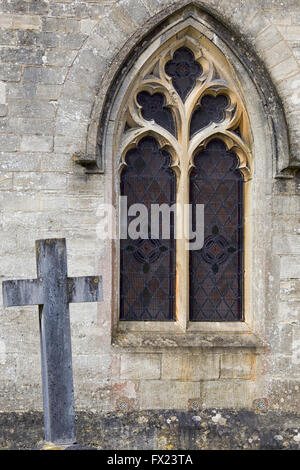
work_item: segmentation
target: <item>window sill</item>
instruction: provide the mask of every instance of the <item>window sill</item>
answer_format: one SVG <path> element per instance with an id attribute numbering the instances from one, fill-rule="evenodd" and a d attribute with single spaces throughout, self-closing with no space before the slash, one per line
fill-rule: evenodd
<path id="1" fill-rule="evenodd" d="M 112 340 L 112 347 L 117 348 L 144 352 L 148 350 L 162 351 L 171 348 L 181 348 L 194 350 L 201 349 L 215 350 L 231 349 L 235 351 L 242 350 L 250 350 L 258 354 L 264 352 L 266 348 L 267 344 L 255 334 L 251 330 L 247 324 L 243 322 L 213 323 L 194 323 L 188 325 L 187 331 L 183 331 L 177 323 L 163 322 L 120 322 L 118 330 Z"/>

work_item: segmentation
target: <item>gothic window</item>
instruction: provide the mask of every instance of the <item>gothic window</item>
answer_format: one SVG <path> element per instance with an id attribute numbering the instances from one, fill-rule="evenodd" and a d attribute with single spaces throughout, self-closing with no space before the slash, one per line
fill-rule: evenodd
<path id="1" fill-rule="evenodd" d="M 131 85 L 119 117 L 118 149 L 120 157 L 120 196 L 127 196 L 128 207 L 141 202 L 150 212 L 151 204 L 176 204 L 176 210 L 170 213 L 170 238 L 164 238 L 161 229 L 157 238 L 151 237 L 150 221 L 147 232 L 135 239 L 128 238 L 120 240 L 120 319 L 129 321 L 177 321 L 184 326 L 191 322 L 223 322 L 242 321 L 244 317 L 244 235 L 245 183 L 250 177 L 250 152 L 249 124 L 241 91 L 233 71 L 225 58 L 220 58 L 214 46 L 192 37 L 187 32 L 164 44 L 144 65 Z M 203 247 L 198 249 L 187 249 L 186 219 L 178 208 L 191 204 L 188 223 L 195 228 L 196 204 L 204 204 L 204 220 Z M 133 220 L 133 216 L 127 216 L 128 225 Z"/>
<path id="2" fill-rule="evenodd" d="M 204 204 L 205 217 L 204 232 L 204 244 L 201 250 L 190 251 L 190 321 L 230 321 L 241 320 L 243 315 L 242 309 L 243 265 L 243 178 L 241 172 L 237 170 L 238 160 L 234 152 L 227 151 L 224 143 L 217 139 L 210 142 L 205 149 L 195 155 L 194 164 L 190 179 L 190 204 Z"/>
<path id="3" fill-rule="evenodd" d="M 158 238 L 151 238 L 151 233 L 147 234 L 149 238 L 127 239 L 121 240 L 120 267 L 121 280 L 120 289 L 121 306 L 119 318 L 129 320 L 143 320 L 147 321 L 154 320 L 174 320 L 175 249 L 174 236 L 174 222 L 173 220 L 169 239 Z M 137 203 L 145 204 L 146 209 L 150 212 L 152 203 L 173 205 L 175 203 L 176 181 L 174 171 L 170 168 L 171 156 L 167 151 L 161 149 L 155 139 L 150 136 L 142 139 L 135 148 L 128 151 L 126 155 L 126 161 L 127 165 L 123 170 L 121 177 L 121 196 L 127 196 L 128 207 Z M 128 225 L 133 217 L 128 217 Z"/>

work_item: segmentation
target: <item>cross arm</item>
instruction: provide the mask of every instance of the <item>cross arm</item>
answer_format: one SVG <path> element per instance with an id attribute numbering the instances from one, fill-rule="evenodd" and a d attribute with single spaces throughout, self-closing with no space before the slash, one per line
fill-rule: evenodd
<path id="1" fill-rule="evenodd" d="M 68 290 L 69 302 L 95 302 L 102 301 L 103 299 L 102 280 L 102 276 L 85 276 L 83 277 L 73 277 L 67 279 L 68 283 Z"/>
<path id="2" fill-rule="evenodd" d="M 3 281 L 2 285 L 3 295 L 3 303 L 5 307 L 17 306 L 32 305 L 40 305 L 44 303 L 44 298 L 43 291 L 42 280 L 38 279 L 33 279 L 31 280 L 15 280 Z"/>

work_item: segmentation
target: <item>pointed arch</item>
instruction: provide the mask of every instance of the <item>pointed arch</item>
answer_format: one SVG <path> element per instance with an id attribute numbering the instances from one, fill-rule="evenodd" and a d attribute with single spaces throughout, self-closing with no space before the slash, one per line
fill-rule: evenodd
<path id="1" fill-rule="evenodd" d="M 253 78 L 251 71 L 239 58 L 240 52 L 236 52 L 234 46 L 222 36 L 223 26 L 217 27 L 219 23 L 194 6 L 189 6 L 176 12 L 145 38 L 143 43 L 128 55 L 111 84 L 104 101 L 98 133 L 97 145 L 99 158 L 106 161 L 106 177 L 109 199 L 115 202 L 120 194 L 119 187 L 120 172 L 125 164 L 127 152 L 136 147 L 146 136 L 152 136 L 171 157 L 171 164 L 177 178 L 177 187 L 181 187 L 181 199 L 176 202 L 188 201 L 190 191 L 181 177 L 185 161 L 185 174 L 189 175 L 193 168 L 195 155 L 206 148 L 215 137 L 221 140 L 229 151 L 234 152 L 238 158 L 238 168 L 244 179 L 244 219 L 246 223 L 243 235 L 244 245 L 247 249 L 245 256 L 243 317 L 245 321 L 233 326 L 228 324 L 225 328 L 241 332 L 252 331 L 256 323 L 256 310 L 260 307 L 258 298 L 251 295 L 255 287 L 254 280 L 264 279 L 264 270 L 254 263 L 252 255 L 258 234 L 255 217 L 263 212 L 268 200 L 259 197 L 259 182 L 276 174 L 274 151 L 280 152 L 280 146 L 274 144 L 270 123 L 270 116 L 275 115 L 281 133 L 287 128 L 279 124 L 283 113 L 277 113 L 275 93 L 268 96 L 258 89 L 259 74 L 256 70 L 257 83 Z M 180 47 L 188 47 L 201 67 L 202 74 L 196 77 L 197 86 L 188 93 L 184 102 L 176 99 L 176 88 L 172 90 L 172 76 L 167 74 L 165 67 Z M 188 300 L 188 263 L 177 258 L 176 285 L 181 287 L 181 294 L 177 296 L 175 312 L 176 328 L 197 332 L 197 322 L 189 326 Z M 228 100 L 217 119 L 209 122 L 189 136 L 189 127 L 194 113 L 203 106 L 203 99 L 209 101 L 221 98 L 225 95 Z M 113 328 L 118 328 L 119 312 L 119 296 L 114 294 L 119 291 L 120 284 L 119 275 L 119 243 L 111 244 L 113 254 Z M 138 98 L 143 91 L 149 103 L 153 96 L 160 113 L 165 109 L 175 124 L 176 131 L 170 126 L 166 129 L 159 122 L 163 117 L 150 119 L 143 106 L 143 99 Z M 183 137 L 178 131 L 183 121 L 186 125 L 185 142 L 189 141 L 189 147 L 184 153 L 189 157 L 180 159 Z M 200 329 L 211 331 L 211 327 L 203 323 Z M 131 325 L 130 328 L 145 328 L 146 326 Z M 183 119 L 188 110 L 189 116 L 187 120 Z M 161 322 L 152 328 L 161 328 Z M 223 331 L 223 327 L 218 324 L 217 328 Z"/>
<path id="2" fill-rule="evenodd" d="M 248 103 L 248 108 L 253 114 L 260 112 L 264 115 L 266 130 L 270 143 L 273 166 L 273 175 L 281 178 L 292 177 L 299 167 L 299 162 L 290 155 L 288 131 L 283 107 L 277 91 L 266 68 L 254 51 L 251 45 L 243 38 L 237 36 L 235 32 L 227 28 L 220 19 L 216 19 L 205 5 L 200 6 L 193 2 L 183 0 L 175 6 L 170 7 L 148 21 L 150 32 L 146 33 L 129 54 L 127 47 L 120 51 L 119 56 L 115 58 L 114 63 L 121 63 L 120 67 L 110 76 L 108 72 L 105 76 L 103 86 L 107 90 L 104 97 L 100 94 L 100 99 L 95 104 L 93 114 L 99 116 L 99 127 L 91 123 L 88 130 L 87 151 L 88 155 L 96 155 L 96 160 L 99 168 L 104 168 L 107 156 L 106 149 L 107 142 L 106 136 L 110 129 L 109 123 L 112 118 L 112 107 L 124 83 L 124 77 L 128 77 L 133 69 L 139 68 L 141 61 L 147 60 L 147 54 L 143 54 L 155 48 L 159 38 L 167 36 L 172 28 L 177 26 L 181 30 L 184 21 L 194 26 L 207 40 L 216 45 L 220 52 L 233 63 L 245 90 L 252 87 L 261 103 L 261 110 L 252 102 Z M 147 30 L 146 24 L 143 30 Z"/>
<path id="3" fill-rule="evenodd" d="M 174 302 L 176 306 L 176 321 L 186 329 L 189 320 L 198 320 L 189 316 L 190 297 L 189 292 L 191 273 L 189 267 L 191 260 L 187 248 L 187 219 L 182 216 L 184 208 L 190 204 L 190 173 L 195 166 L 194 157 L 202 147 L 210 147 L 210 141 L 217 137 L 227 150 L 234 148 L 238 167 L 245 180 L 251 180 L 252 159 L 252 134 L 244 94 L 237 75 L 228 60 L 215 44 L 200 31 L 193 18 L 189 17 L 169 28 L 164 37 L 160 37 L 138 57 L 134 65 L 123 79 L 110 114 L 108 137 L 111 145 L 116 166 L 118 161 L 121 184 L 121 196 L 135 194 L 131 204 L 147 202 L 149 204 L 157 202 L 156 192 L 148 182 L 148 193 L 141 198 L 139 186 L 146 186 L 140 180 L 145 177 L 153 181 L 150 165 L 148 175 L 138 176 L 139 170 L 147 167 L 143 150 L 146 144 L 148 154 L 152 151 L 154 167 L 159 152 L 167 152 L 170 157 L 170 166 L 177 176 L 176 195 L 177 210 L 176 217 L 176 267 L 169 254 L 173 253 L 173 244 L 167 246 L 169 267 L 169 288 L 162 289 L 158 282 L 162 269 L 156 257 L 154 263 L 144 262 L 148 270 L 141 272 L 141 266 L 136 264 L 135 254 L 146 244 L 151 253 L 155 251 L 142 237 L 134 245 L 120 240 L 120 319 L 125 320 L 162 320 L 172 318 L 173 312 L 167 311 L 166 302 L 169 303 L 174 291 L 170 284 L 176 282 Z M 223 315 L 222 320 L 242 320 L 241 306 L 235 315 L 229 316 Z M 207 114 L 204 105 L 213 101 L 214 105 L 211 113 Z M 128 166 L 128 160 L 132 160 L 134 154 L 137 170 Z M 133 171 L 135 177 L 127 184 L 128 175 Z M 155 285 L 155 291 L 150 296 L 150 285 Z M 156 298 L 158 289 L 163 300 Z M 205 121 L 201 113 L 211 117 Z M 167 203 L 174 203 L 169 196 Z M 238 251 L 243 251 L 242 244 Z M 216 114 L 216 101 L 218 110 Z"/>

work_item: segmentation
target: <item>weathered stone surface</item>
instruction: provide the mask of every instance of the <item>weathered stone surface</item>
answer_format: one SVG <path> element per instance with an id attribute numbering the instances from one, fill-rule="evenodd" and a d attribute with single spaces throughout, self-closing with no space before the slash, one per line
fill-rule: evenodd
<path id="1" fill-rule="evenodd" d="M 126 354 L 121 356 L 120 375 L 120 379 L 123 380 L 125 379 L 132 380 L 160 379 L 161 371 L 161 360 L 160 355 L 154 354 L 137 354 L 139 355 L 131 354 Z"/>
<path id="2" fill-rule="evenodd" d="M 34 16 L 26 15 L 14 15 L 12 19 L 12 27 L 15 29 L 35 30 L 39 30 L 41 27 L 41 18 L 35 15 Z"/>
<path id="3" fill-rule="evenodd" d="M 221 378 L 239 379 L 243 379 L 247 380 L 255 377 L 255 365 L 256 359 L 255 355 L 247 354 L 225 354 L 221 356 L 220 375 Z"/>
<path id="4" fill-rule="evenodd" d="M 53 137 L 47 136 L 23 136 L 21 142 L 20 149 L 21 151 L 40 152 L 51 152 L 53 148 Z"/>
<path id="5" fill-rule="evenodd" d="M 21 77 L 22 69 L 21 65 L 17 64 L 0 64 L 0 78 L 1 80 L 14 82 L 15 81 L 19 81 Z"/>
<path id="6" fill-rule="evenodd" d="M 231 380 L 227 379 L 227 380 L 203 382 L 201 391 L 202 405 L 205 408 L 210 408 L 214 407 L 221 408 L 251 408 L 253 400 L 253 393 L 255 382 L 240 380 Z"/>
<path id="7" fill-rule="evenodd" d="M 300 256 L 296 254 L 297 255 L 291 256 L 293 255 L 284 255 L 280 257 L 280 271 L 282 279 L 298 279 L 300 275 Z"/>
<path id="8" fill-rule="evenodd" d="M 200 395 L 200 382 L 192 382 L 184 381 L 184 382 L 169 380 L 144 380 L 146 381 L 141 381 L 139 395 L 140 393 L 140 407 L 145 410 L 150 409 L 172 409 L 187 410 L 189 406 L 189 401 L 195 399 L 199 399 Z"/>
<path id="9" fill-rule="evenodd" d="M 51 118 L 55 116 L 55 105 L 52 103 L 47 103 L 39 101 L 23 100 L 21 101 L 13 101 L 10 103 L 9 114 L 11 116 L 18 117 L 39 118 L 43 118 L 47 119 Z"/>
<path id="10" fill-rule="evenodd" d="M 125 413 L 106 413 L 76 412 L 77 441 L 79 446 L 102 450 L 130 450 L 134 449 L 141 450 L 266 450 L 299 450 L 299 435 L 298 430 L 300 426 L 299 418 L 293 415 L 276 412 L 260 413 L 255 413 L 244 410 L 239 411 L 211 409 L 195 413 L 189 412 L 179 412 L 175 410 L 161 411 L 149 411 Z M 40 449 L 43 444 L 43 418 L 41 413 L 36 412 L 16 413 L 0 413 L 0 448 L 4 450 L 11 450 Z"/>
<path id="11" fill-rule="evenodd" d="M 164 353 L 162 356 L 162 380 L 169 380 L 192 381 L 209 380 L 218 379 L 220 375 L 220 356 L 217 354 L 208 354 L 203 352 L 202 355 L 186 353 L 182 351 L 179 353 Z"/>
<path id="12" fill-rule="evenodd" d="M 112 189 L 117 187 L 116 162 L 105 161 L 105 175 L 86 175 L 72 158 L 77 151 L 90 155 L 90 149 L 95 150 L 96 133 L 99 121 L 102 129 L 101 105 L 112 83 L 122 86 L 123 69 L 145 49 L 148 31 L 158 31 L 167 15 L 189 3 L 182 0 L 106 0 L 55 0 L 3 0 L 1 4 L 0 27 L 0 228 L 0 259 L 2 279 L 35 276 L 32 244 L 34 239 L 66 236 L 70 242 L 70 271 L 75 275 L 97 269 L 105 274 L 107 304 L 97 307 L 77 305 L 72 316 L 72 327 L 76 391 L 79 408 L 111 411 L 124 400 L 131 408 L 148 407 L 189 409 L 191 401 L 214 407 L 253 407 L 252 400 L 270 398 L 271 407 L 298 413 L 297 381 L 299 377 L 300 227 L 299 176 L 293 179 L 273 178 L 277 161 L 271 159 L 271 150 L 261 152 L 265 141 L 273 132 L 271 120 L 263 126 L 262 136 L 254 135 L 252 188 L 249 192 L 252 248 L 247 265 L 254 269 L 251 298 L 245 314 L 252 309 L 255 317 L 249 321 L 249 332 L 238 334 L 231 331 L 216 335 L 210 331 L 174 335 L 167 332 L 115 332 L 117 311 L 114 278 L 117 255 L 97 238 L 97 208 L 100 202 L 113 200 Z M 249 76 L 258 75 L 257 87 L 269 74 L 282 102 L 271 101 L 269 119 L 275 104 L 285 111 L 291 150 L 284 146 L 284 154 L 296 162 L 300 153 L 300 94 L 299 1 L 277 2 L 266 0 L 241 1 L 213 0 L 196 2 L 205 9 L 204 22 L 208 21 L 207 11 L 228 27 L 227 52 L 237 44 L 242 48 L 241 60 L 232 64 L 242 76 L 246 76 L 240 62 L 248 64 Z M 242 415 L 257 431 L 243 429 L 244 435 L 235 437 L 234 430 L 241 428 L 236 414 L 232 422 L 220 411 L 221 417 L 201 414 L 204 432 L 198 433 L 185 420 L 174 438 L 175 420 L 166 425 L 158 424 L 160 411 L 151 418 L 145 414 L 122 418 L 111 415 L 104 418 L 101 438 L 90 436 L 87 421 L 95 423 L 92 414 L 82 418 L 83 444 L 97 443 L 104 448 L 116 442 L 120 424 L 129 447 L 135 445 L 132 439 L 135 420 L 151 419 L 149 427 L 137 445 L 162 447 L 175 440 L 178 446 L 224 447 L 239 446 L 239 437 L 245 448 L 293 448 L 297 443 L 292 432 L 285 432 L 275 417 L 260 416 L 257 422 L 250 412 Z M 37 352 L 39 335 L 35 307 L 19 307 L 10 314 L 2 310 L 0 317 L 0 410 L 42 410 Z M 15 414 L 7 418 L 12 434 L 5 437 L 6 446 L 25 446 L 26 433 L 40 421 L 33 413 L 28 419 Z M 253 103 L 261 99 L 261 107 L 268 107 L 270 96 L 266 94 L 260 98 L 248 87 L 243 95 L 254 127 L 260 114 L 253 111 Z M 12 419 L 25 431 L 18 438 Z M 228 420 L 230 435 L 221 433 L 228 428 L 222 425 L 223 419 Z M 37 442 L 33 433 L 28 442 L 33 446 Z M 274 147 L 282 145 L 280 133 Z M 107 426 L 109 420 L 116 424 L 115 428 Z M 276 429 L 276 440 L 270 430 Z"/>
<path id="13" fill-rule="evenodd" d="M 13 152 L 20 150 L 19 149 L 19 137 L 14 135 L 10 135 L 4 136 L 5 135 L 0 135 L 0 147 L 2 151 Z"/>
<path id="14" fill-rule="evenodd" d="M 0 60 L 3 62 L 18 64 L 29 64 L 27 65 L 36 64 L 42 64 L 43 50 L 39 48 L 35 49 L 29 48 L 30 47 L 24 48 L 26 47 L 20 48 L 11 46 L 7 47 L 1 48 L 0 53 Z"/>

